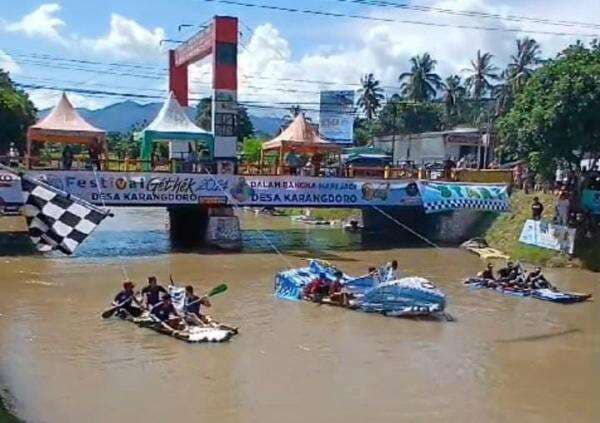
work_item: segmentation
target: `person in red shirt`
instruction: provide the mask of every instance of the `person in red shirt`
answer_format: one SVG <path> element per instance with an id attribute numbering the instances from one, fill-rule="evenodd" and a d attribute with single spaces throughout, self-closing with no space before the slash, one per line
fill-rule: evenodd
<path id="1" fill-rule="evenodd" d="M 326 280 L 326 273 L 320 273 L 319 277 L 314 280 L 307 285 L 306 286 L 304 292 L 304 297 L 312 301 L 318 302 L 323 296 L 327 295 L 328 289 L 328 284 Z"/>
<path id="2" fill-rule="evenodd" d="M 335 281 L 330 284 L 329 289 L 329 297 L 332 302 L 339 304 L 343 306 L 348 306 L 348 297 L 347 293 L 343 292 L 343 285 L 341 280 L 343 276 L 341 272 L 337 272 L 335 276 L 336 277 Z"/>

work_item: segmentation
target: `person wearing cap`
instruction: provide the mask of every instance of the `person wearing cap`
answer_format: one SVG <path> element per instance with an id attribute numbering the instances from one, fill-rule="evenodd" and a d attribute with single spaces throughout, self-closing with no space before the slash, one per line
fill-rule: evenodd
<path id="1" fill-rule="evenodd" d="M 150 312 L 150 316 L 156 321 L 160 322 L 162 325 L 167 326 L 172 330 L 177 331 L 176 327 L 178 327 L 182 320 L 181 316 L 179 314 L 173 304 L 172 299 L 170 293 L 163 296 L 161 301 L 154 306 Z"/>
<path id="2" fill-rule="evenodd" d="M 495 280 L 495 275 L 494 277 L 493 269 L 494 267 L 492 263 L 488 263 L 485 270 L 481 272 L 479 276 L 484 279 L 491 280 Z"/>
<path id="3" fill-rule="evenodd" d="M 184 307 L 185 319 L 187 323 L 199 326 L 209 325 L 211 323 L 211 319 L 207 316 L 201 313 L 201 306 L 211 307 L 211 303 L 207 297 L 200 297 L 194 294 L 194 288 L 189 284 L 185 289 L 185 300 Z"/>
<path id="4" fill-rule="evenodd" d="M 136 298 L 134 290 L 135 284 L 130 281 L 125 281 L 123 284 L 123 290 L 118 293 L 114 298 L 113 305 L 119 307 L 119 311 L 123 310 L 130 315 L 134 317 L 139 317 L 142 313 L 141 305 L 140 301 Z M 138 305 L 134 307 L 134 303 Z"/>
<path id="5" fill-rule="evenodd" d="M 156 276 L 150 276 L 148 279 L 148 285 L 142 289 L 141 293 L 146 302 L 147 309 L 150 309 L 161 301 L 161 294 L 164 295 L 169 293 L 163 286 L 158 284 Z"/>

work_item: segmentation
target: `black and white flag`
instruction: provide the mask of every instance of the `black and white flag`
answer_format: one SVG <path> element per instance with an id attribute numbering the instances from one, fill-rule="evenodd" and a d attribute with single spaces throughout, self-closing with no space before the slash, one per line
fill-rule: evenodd
<path id="1" fill-rule="evenodd" d="M 47 252 L 54 250 L 60 251 L 70 256 L 95 228 L 107 217 L 108 213 L 87 202 L 72 196 L 46 184 L 26 176 L 21 176 L 24 204 L 21 212 L 26 218 L 29 230 L 29 235 L 39 251 Z"/>

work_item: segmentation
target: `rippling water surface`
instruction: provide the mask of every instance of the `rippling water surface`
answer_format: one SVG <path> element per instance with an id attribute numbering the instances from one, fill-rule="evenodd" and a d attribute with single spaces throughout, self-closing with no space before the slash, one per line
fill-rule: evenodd
<path id="1" fill-rule="evenodd" d="M 349 234 L 337 229 L 307 227 L 290 223 L 288 219 L 243 216 L 245 252 L 236 254 L 178 251 L 171 246 L 162 209 L 123 209 L 96 232 L 72 258 L 46 258 L 33 254 L 25 238 L 15 233 L 20 225 L 13 221 L 0 222 L 0 328 L 0 388 L 9 388 L 18 413 L 31 422 L 132 421 L 299 422 L 494 421 L 529 421 L 533 422 L 600 421 L 600 308 L 597 302 L 565 306 L 465 289 L 460 282 L 483 266 L 478 258 L 457 248 L 436 250 L 416 244 L 406 247 L 403 230 L 382 234 Z M 369 266 L 396 258 L 405 272 L 430 278 L 449 295 L 449 311 L 457 322 L 387 318 L 321 306 L 277 300 L 272 296 L 273 274 L 287 265 L 270 247 L 265 237 L 279 248 L 293 265 L 301 265 L 306 257 L 323 256 L 351 274 L 362 274 Z M 229 343 L 217 345 L 188 345 L 120 321 L 103 321 L 98 317 L 118 288 L 124 274 L 140 283 L 151 273 L 166 281 L 169 275 L 205 290 L 222 281 L 229 284 L 230 292 L 213 300 L 213 317 L 241 326 L 241 334 Z M 547 271 L 548 276 L 564 288 L 600 294 L 600 276 L 586 272 L 566 269 Z"/>

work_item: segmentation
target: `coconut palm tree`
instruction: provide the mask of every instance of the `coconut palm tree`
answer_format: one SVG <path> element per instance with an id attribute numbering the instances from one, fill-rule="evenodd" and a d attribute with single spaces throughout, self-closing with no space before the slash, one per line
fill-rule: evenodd
<path id="1" fill-rule="evenodd" d="M 368 122 L 371 123 L 376 116 L 379 110 L 382 106 L 382 102 L 384 98 L 383 90 L 380 85 L 379 81 L 375 79 L 373 73 L 365 74 L 361 79 L 361 87 L 359 91 L 359 96 L 357 104 L 363 111 Z"/>
<path id="2" fill-rule="evenodd" d="M 426 53 L 422 56 L 418 55 L 410 59 L 411 65 L 411 70 L 400 75 L 399 80 L 401 84 L 402 93 L 407 99 L 418 102 L 426 101 L 435 98 L 438 89 L 442 89 L 443 85 L 441 77 L 434 72 L 437 62 L 431 58 L 430 53 Z"/>
<path id="3" fill-rule="evenodd" d="M 472 67 L 462 70 L 469 73 L 465 81 L 472 98 L 478 101 L 485 95 L 485 93 L 492 90 L 494 86 L 491 81 L 500 79 L 497 73 L 498 68 L 492 64 L 493 55 L 487 52 L 483 54 L 478 49 L 476 58 L 470 62 Z"/>
<path id="4" fill-rule="evenodd" d="M 541 51 L 540 46 L 537 41 L 528 37 L 526 37 L 520 40 L 516 40 L 517 54 L 511 56 L 512 62 L 508 64 L 506 75 L 513 85 L 514 91 L 519 91 L 533 72 L 535 65 L 541 63 L 540 54 L 541 56 Z"/>
<path id="5" fill-rule="evenodd" d="M 465 88 L 462 85 L 461 81 L 461 77 L 457 75 L 452 75 L 447 77 L 444 84 L 443 93 L 443 99 L 445 107 L 446 114 L 449 116 L 456 116 L 460 115 L 460 103 L 466 92 Z"/>
<path id="6" fill-rule="evenodd" d="M 504 79 L 503 83 L 496 85 L 492 90 L 492 97 L 494 98 L 495 106 L 495 116 L 500 117 L 507 113 L 512 105 L 514 97 L 514 86 L 511 82 L 508 76 L 508 70 L 503 72 Z"/>

